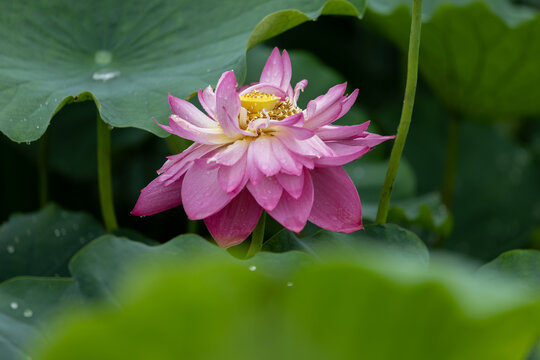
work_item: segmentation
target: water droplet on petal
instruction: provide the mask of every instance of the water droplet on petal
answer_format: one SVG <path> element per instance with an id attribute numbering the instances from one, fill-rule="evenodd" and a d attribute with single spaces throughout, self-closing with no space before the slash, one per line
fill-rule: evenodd
<path id="1" fill-rule="evenodd" d="M 23 316 L 27 318 L 29 318 L 33 316 L 33 311 L 30 309 L 25 309 L 23 313 Z"/>
<path id="2" fill-rule="evenodd" d="M 18 307 L 18 303 L 16 302 L 11 302 L 10 305 L 11 309 L 12 309 L 16 310 Z"/>
<path id="3" fill-rule="evenodd" d="M 250 265 L 252 266 L 249 266 L 249 270 L 252 271 L 254 271 L 258 268 L 254 265 Z"/>

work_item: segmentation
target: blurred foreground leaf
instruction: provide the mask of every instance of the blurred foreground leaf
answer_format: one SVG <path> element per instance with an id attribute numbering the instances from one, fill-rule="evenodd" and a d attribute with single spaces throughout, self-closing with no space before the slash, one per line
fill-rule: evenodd
<path id="1" fill-rule="evenodd" d="M 466 264 L 447 263 L 440 259 L 428 269 L 414 262 L 378 251 L 367 251 L 363 254 L 327 253 L 316 262 L 309 263 L 289 273 L 286 279 L 269 277 L 246 263 L 221 256 L 199 257 L 182 263 L 172 258 L 149 265 L 132 267 L 118 295 L 122 308 L 107 305 L 95 306 L 86 312 L 66 315 L 56 323 L 52 346 L 40 347 L 34 359 L 45 360 L 119 358 L 134 359 L 277 359 L 415 359 L 467 360 L 471 359 L 522 360 L 538 335 L 540 315 L 540 298 L 509 281 L 486 281 L 482 278 L 472 276 L 473 270 Z M 269 254 L 278 257 L 285 254 Z"/>
<path id="2" fill-rule="evenodd" d="M 294 250 L 303 251 L 318 256 L 330 250 L 340 250 L 344 252 L 361 253 L 367 251 L 371 251 L 375 248 L 380 248 L 408 258 L 421 264 L 427 265 L 429 261 L 429 254 L 426 246 L 415 234 L 394 224 L 387 224 L 383 225 L 371 225 L 362 230 L 347 234 L 321 230 L 312 235 L 300 238 L 290 231 L 283 229 L 264 243 L 263 250 L 280 253 Z"/>
<path id="3" fill-rule="evenodd" d="M 65 276 L 69 274 L 67 265 L 71 257 L 81 248 L 96 237 L 104 233 L 104 229 L 97 221 L 87 214 L 67 211 L 62 209 L 55 205 L 50 205 L 35 213 L 14 215 L 0 227 L 0 282 L 9 278 L 23 275 L 46 276 Z"/>
<path id="4" fill-rule="evenodd" d="M 0 45 L 0 130 L 15 142 L 37 140 L 46 130 L 52 117 L 66 104 L 88 100 L 94 101 L 103 120 L 112 126 L 140 128 L 161 136 L 167 134 L 156 126 L 151 117 L 166 119 L 170 113 L 167 103 L 167 93 L 183 98 L 210 84 L 215 85 L 221 73 L 234 68 L 239 81 L 243 81 L 246 49 L 266 39 L 323 14 L 361 16 L 364 9 L 364 0 L 296 1 L 285 3 L 275 0 L 255 4 L 246 0 L 231 2 L 206 0 L 195 3 L 187 1 L 127 1 L 111 2 L 103 0 L 91 2 L 55 1 L 26 1 L 2 2 L 0 6 L 0 32 L 6 35 Z"/>
<path id="5" fill-rule="evenodd" d="M 492 274 L 496 274 L 496 272 L 500 272 L 517 277 L 531 286 L 540 290 L 540 251 L 536 250 L 512 250 L 499 255 L 497 258 L 485 265 L 479 270 L 482 272 L 489 272 Z"/>
<path id="6" fill-rule="evenodd" d="M 178 236 L 164 244 L 156 246 L 150 246 L 124 238 L 106 235 L 94 241 L 72 259 L 69 266 L 72 275 L 76 281 L 81 292 L 86 298 L 105 298 L 109 300 L 116 301 L 113 289 L 118 285 L 118 280 L 127 276 L 135 267 L 146 266 L 153 266 L 158 267 L 162 262 L 172 261 L 179 264 L 196 263 L 201 259 L 208 261 L 226 259 L 243 263 L 245 268 L 252 266 L 271 276 L 282 274 L 284 270 L 289 270 L 308 261 L 308 255 L 298 253 L 280 257 L 275 254 L 259 254 L 255 257 L 248 260 L 237 260 L 233 258 L 223 250 L 196 235 L 187 234 Z"/>

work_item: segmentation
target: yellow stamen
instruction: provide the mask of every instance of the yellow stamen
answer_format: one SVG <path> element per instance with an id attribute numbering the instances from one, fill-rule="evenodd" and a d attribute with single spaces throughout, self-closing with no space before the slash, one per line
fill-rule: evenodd
<path id="1" fill-rule="evenodd" d="M 258 113 L 265 109 L 268 111 L 272 111 L 279 101 L 280 98 L 272 94 L 262 93 L 256 90 L 251 92 L 240 96 L 241 106 L 243 107 L 251 113 Z"/>

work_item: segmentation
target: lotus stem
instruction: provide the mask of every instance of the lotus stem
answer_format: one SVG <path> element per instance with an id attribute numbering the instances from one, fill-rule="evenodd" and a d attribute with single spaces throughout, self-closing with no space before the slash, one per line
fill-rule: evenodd
<path id="1" fill-rule="evenodd" d="M 114 209 L 112 186 L 111 165 L 111 149 L 110 130 L 107 124 L 104 123 L 98 112 L 97 119 L 97 144 L 98 178 L 98 182 L 100 202 L 103 220 L 106 230 L 110 232 L 117 229 L 118 227 Z"/>
<path id="2" fill-rule="evenodd" d="M 266 217 L 266 213 L 264 210 L 252 234 L 250 246 L 246 255 L 246 258 L 250 258 L 257 254 L 262 248 L 263 243 L 264 239 L 265 229 Z"/>
<path id="3" fill-rule="evenodd" d="M 421 28 L 422 0 L 413 0 L 411 28 L 410 33 L 408 54 L 407 75 L 403 107 L 395 141 L 392 150 L 387 171 L 380 198 L 376 220 L 376 224 L 385 224 L 387 220 L 389 206 L 392 191 L 406 139 L 410 125 L 413 110 L 418 74 L 418 63 L 420 42 Z"/>

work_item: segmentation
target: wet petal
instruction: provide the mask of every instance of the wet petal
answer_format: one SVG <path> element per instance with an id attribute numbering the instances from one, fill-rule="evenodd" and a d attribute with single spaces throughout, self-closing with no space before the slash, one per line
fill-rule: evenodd
<path id="1" fill-rule="evenodd" d="M 289 194 L 295 199 L 298 199 L 301 195 L 303 190 L 304 182 L 304 174 L 302 171 L 299 176 L 291 175 L 280 173 L 276 175 L 276 178 L 285 191 Z"/>
<path id="2" fill-rule="evenodd" d="M 211 157 L 208 160 L 208 162 L 215 162 L 227 166 L 231 166 L 235 164 L 239 160 L 247 153 L 249 142 L 246 140 L 241 139 L 236 141 L 228 146 L 224 146 Z"/>
<path id="3" fill-rule="evenodd" d="M 359 125 L 345 126 L 328 125 L 320 127 L 316 131 L 317 136 L 323 140 L 340 140 L 351 139 L 356 138 L 363 135 L 370 123 L 370 120 Z"/>
<path id="4" fill-rule="evenodd" d="M 212 128 L 216 127 L 217 123 L 199 110 L 198 108 L 189 102 L 175 97 L 169 94 L 168 100 L 172 112 L 180 118 L 188 122 L 196 127 L 205 128 Z"/>
<path id="5" fill-rule="evenodd" d="M 306 170 L 304 173 L 304 181 L 303 190 L 301 196 L 297 199 L 294 198 L 286 192 L 283 193 L 277 206 L 273 210 L 268 212 L 271 216 L 286 228 L 297 233 L 301 231 L 304 227 L 310 214 L 314 199 L 313 185 L 312 184 L 311 177 Z"/>
<path id="6" fill-rule="evenodd" d="M 250 147 L 250 151 L 254 151 L 254 159 L 255 163 L 260 171 L 267 176 L 272 176 L 276 174 L 280 171 L 281 167 L 280 162 L 276 158 L 272 150 L 272 142 L 279 141 L 273 137 L 262 135 L 255 140 L 251 142 Z"/>
<path id="7" fill-rule="evenodd" d="M 313 184 L 315 199 L 309 217 L 309 221 L 327 230 L 342 232 L 352 232 L 362 228 L 361 205 L 358 193 L 354 184 L 344 169 L 341 166 L 329 168 L 315 168 L 311 173 Z"/>
<path id="8" fill-rule="evenodd" d="M 241 104 L 240 99 L 236 91 L 237 83 L 233 70 L 223 73 L 218 82 L 216 89 L 216 113 L 217 119 L 224 133 L 232 137 L 240 133 L 240 130 L 238 122 L 238 117 L 240 113 Z"/>
<path id="9" fill-rule="evenodd" d="M 216 113 L 216 96 L 211 86 L 209 86 L 203 90 L 199 89 L 198 94 L 198 98 L 200 103 L 208 115 L 215 120 L 217 118 Z"/>
<path id="10" fill-rule="evenodd" d="M 302 164 L 295 160 L 295 158 L 290 154 L 288 149 L 279 141 L 272 141 L 272 148 L 274 156 L 279 162 L 283 171 L 289 174 L 294 175 L 300 175 L 302 172 Z"/>
<path id="11" fill-rule="evenodd" d="M 220 166 L 218 173 L 218 180 L 223 190 L 228 193 L 235 192 L 237 193 L 239 188 L 243 188 L 248 180 L 248 177 L 246 172 L 247 154 L 244 154 L 242 158 L 233 165 L 231 166 Z"/>
<path id="12" fill-rule="evenodd" d="M 305 128 L 316 129 L 320 127 L 331 123 L 339 117 L 343 106 L 343 94 L 346 89 L 346 82 L 333 87 L 324 95 L 318 97 L 308 103 L 306 111 L 306 119 Z"/>
<path id="13" fill-rule="evenodd" d="M 209 231 L 220 247 L 225 248 L 241 243 L 253 232 L 262 213 L 262 208 L 256 202 L 248 191 L 244 190 L 230 202 L 230 203 L 217 213 L 204 219 L 204 221 Z"/>
<path id="14" fill-rule="evenodd" d="M 166 185 L 164 181 L 158 177 L 140 191 L 140 195 L 134 208 L 130 213 L 137 216 L 143 216 L 152 215 L 172 208 L 182 204 L 181 192 L 183 179 L 181 178 L 172 184 Z"/>
<path id="15" fill-rule="evenodd" d="M 170 115 L 169 122 L 170 128 L 173 134 L 183 138 L 191 140 L 201 144 L 213 145 L 218 144 L 225 144 L 231 142 L 231 138 L 223 133 L 222 129 L 215 123 L 214 127 L 208 128 L 198 127 L 181 118 L 176 115 Z"/>
<path id="16" fill-rule="evenodd" d="M 220 185 L 218 179 L 218 173 L 219 167 L 206 164 L 206 160 L 200 160 L 195 162 L 193 166 L 186 172 L 183 183 L 182 190 L 182 199 L 185 211 L 189 219 L 193 220 L 205 218 L 219 211 L 232 200 L 234 194 L 225 192 Z"/>
<path id="17" fill-rule="evenodd" d="M 371 150 L 371 148 L 367 146 L 350 146 L 339 143 L 326 143 L 335 153 L 335 155 L 330 157 L 324 157 L 319 159 L 315 159 L 314 162 L 317 167 L 332 167 L 344 165 L 361 157 Z"/>
<path id="18" fill-rule="evenodd" d="M 265 210 L 270 211 L 274 209 L 278 203 L 283 193 L 283 189 L 276 179 L 273 177 L 269 177 L 263 176 L 257 185 L 250 182 L 247 183 L 247 188 L 253 196 L 259 205 L 263 207 Z"/>
<path id="19" fill-rule="evenodd" d="M 278 48 L 274 48 L 263 69 L 260 79 L 260 83 L 266 83 L 274 85 L 281 88 L 285 93 L 288 89 L 292 73 L 291 65 L 289 57 L 286 51 L 283 52 L 283 56 L 281 56 Z"/>

